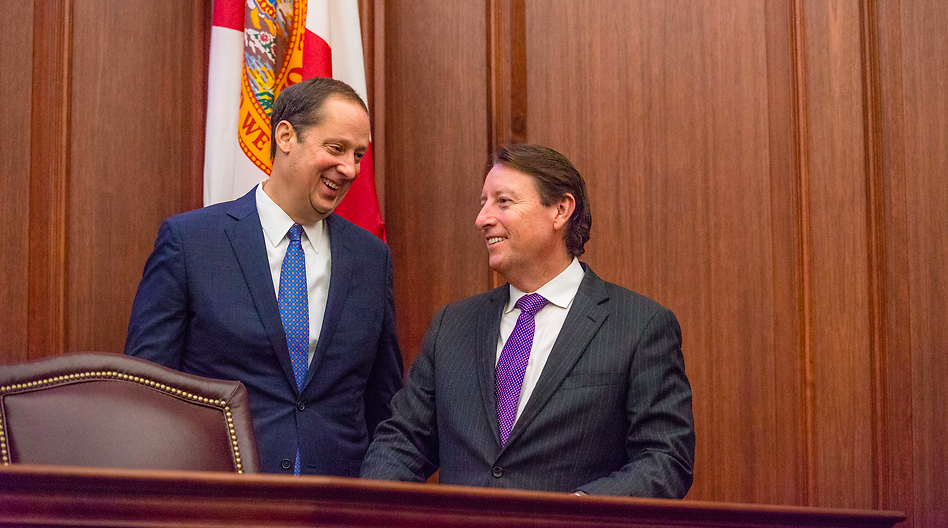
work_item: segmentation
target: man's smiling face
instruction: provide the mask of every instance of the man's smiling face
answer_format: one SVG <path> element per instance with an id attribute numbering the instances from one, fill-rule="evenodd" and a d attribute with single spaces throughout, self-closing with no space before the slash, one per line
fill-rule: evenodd
<path id="1" fill-rule="evenodd" d="M 360 171 L 360 163 L 368 148 L 370 137 L 369 120 L 365 111 L 359 104 L 337 96 L 329 96 L 319 110 L 321 117 L 318 124 L 302 130 L 295 130 L 288 122 L 281 122 L 276 130 L 277 149 L 286 154 L 279 166 L 274 165 L 274 172 L 264 189 L 279 206 L 297 223 L 310 225 L 330 215 L 345 196 Z"/>
<path id="2" fill-rule="evenodd" d="M 484 236 L 489 255 L 489 266 L 513 284 L 531 282 L 530 277 L 543 275 L 541 271 L 546 268 L 550 259 L 565 252 L 562 232 L 556 229 L 557 208 L 554 204 L 543 206 L 534 178 L 520 171 L 498 164 L 493 167 L 486 177 L 481 197 L 481 209 L 474 223 Z"/>

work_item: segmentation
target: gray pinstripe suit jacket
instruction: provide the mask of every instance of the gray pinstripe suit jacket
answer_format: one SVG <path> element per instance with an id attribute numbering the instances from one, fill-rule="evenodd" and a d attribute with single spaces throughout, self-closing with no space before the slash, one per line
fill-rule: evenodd
<path id="1" fill-rule="evenodd" d="M 496 350 L 501 314 L 510 292 L 506 285 L 440 309 L 425 336 L 421 352 L 408 373 L 405 387 L 392 399 L 393 417 L 380 424 L 365 459 L 360 476 L 384 480 L 423 481 L 440 468 L 439 481 L 446 484 L 636 496 L 682 498 L 691 486 L 695 444 L 690 385 L 684 372 L 680 327 L 674 315 L 655 301 L 603 280 L 585 265 L 585 276 L 537 385 L 504 447 L 500 446 L 495 405 L 494 380 Z"/>

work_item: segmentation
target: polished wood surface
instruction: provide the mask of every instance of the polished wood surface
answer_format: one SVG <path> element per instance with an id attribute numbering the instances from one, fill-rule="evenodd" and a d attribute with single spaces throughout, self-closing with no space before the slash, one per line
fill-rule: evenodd
<path id="1" fill-rule="evenodd" d="M 890 245 L 893 251 L 907 253 L 907 275 L 891 278 L 908 284 L 910 346 L 890 349 L 891 361 L 911 364 L 911 377 L 888 379 L 893 383 L 904 379 L 911 384 L 892 386 L 895 391 L 910 391 L 913 419 L 910 428 L 903 428 L 903 436 L 911 430 L 914 482 L 915 523 L 919 526 L 944 526 L 948 521 L 948 453 L 945 448 L 948 435 L 948 384 L 948 327 L 948 213 L 948 126 L 948 73 L 948 6 L 937 0 L 911 2 L 903 0 L 900 4 L 901 16 L 888 21 L 901 31 L 901 79 L 885 79 L 893 84 L 900 83 L 904 136 L 895 136 L 887 146 L 895 150 L 903 149 L 904 172 L 892 171 L 893 185 L 904 185 L 904 196 L 897 194 L 892 199 L 904 199 L 905 222 L 907 246 Z M 898 427 L 904 416 L 892 416 Z"/>
<path id="2" fill-rule="evenodd" d="M 0 525 L 33 526 L 81 526 L 168 527 L 237 525 L 241 526 L 464 527 L 620 527 L 676 526 L 687 527 L 890 527 L 905 517 L 900 512 L 823 509 L 592 496 L 580 497 L 564 494 L 384 482 L 332 477 L 296 477 L 187 472 L 135 472 L 111 470 L 12 465 L 0 470 Z"/>
<path id="3" fill-rule="evenodd" d="M 0 254 L 0 311 L 5 321 L 0 327 L 0 343 L 4 343 L 4 352 L 0 357 L 2 363 L 28 360 L 28 313 L 26 308 L 28 301 L 29 268 L 23 264 L 29 260 L 29 202 L 30 191 L 29 172 L 22 169 L 30 164 L 31 94 L 32 68 L 12 67 L 23 62 L 23 56 L 32 57 L 33 23 L 33 8 L 13 2 L 2 2 L 0 6 L 0 32 L 10 42 L 22 42 L 22 46 L 0 46 L 0 100 L 10 102 L 5 106 L 0 135 L 2 150 L 0 157 L 0 213 L 0 239 L 4 247 Z"/>
<path id="4" fill-rule="evenodd" d="M 84 350 L 122 351 L 132 298 L 162 218 L 200 206 L 202 188 L 205 96 L 210 2 L 172 3 L 53 0 L 4 4 L 3 23 L 13 38 L 0 54 L 0 66 L 10 118 L 4 117 L 1 135 L 4 141 L 1 189 L 6 202 L 0 222 L 4 248 L 2 260 L 4 363 Z"/>
<path id="5" fill-rule="evenodd" d="M 27 261 L 15 264 L 28 270 L 28 297 L 26 301 L 28 347 L 27 356 L 32 359 L 45 353 L 60 354 L 65 351 L 65 270 L 67 257 L 65 220 L 70 169 L 68 159 L 68 151 L 71 140 L 69 128 L 70 110 L 69 99 L 70 79 L 69 68 L 72 46 L 72 6 L 70 2 L 53 0 L 49 2 L 35 2 L 33 13 L 33 52 L 31 66 L 31 111 L 29 163 L 12 174 L 28 174 L 29 193 L 28 238 L 29 255 Z M 26 67 L 26 62 L 14 63 L 9 67 Z"/>
<path id="6" fill-rule="evenodd" d="M 875 381 L 882 390 L 877 393 L 874 403 L 882 430 L 877 438 L 877 492 L 880 503 L 914 505 L 906 508 L 909 518 L 905 525 L 938 526 L 929 518 L 927 522 L 914 522 L 915 511 L 922 517 L 929 517 L 934 510 L 930 505 L 914 509 L 915 481 L 915 465 L 913 443 L 913 417 L 905 410 L 913 408 L 913 379 L 910 292 L 909 286 L 908 217 L 909 205 L 906 201 L 906 183 L 904 177 L 882 177 L 880 186 L 873 189 L 878 206 L 872 218 L 886 227 L 881 237 L 874 240 L 876 252 L 881 258 L 876 267 L 879 293 L 884 300 L 875 330 L 883 354 L 875 368 Z M 873 119 L 874 141 L 870 144 L 871 162 L 884 175 L 905 173 L 906 164 L 904 98 L 903 77 L 901 3 L 880 1 L 869 4 L 870 20 L 875 20 L 880 34 L 871 50 L 875 53 L 875 89 L 869 92 Z M 933 466 L 919 466 L 921 472 L 930 472 Z"/>
<path id="7" fill-rule="evenodd" d="M 866 124 L 863 113 L 864 91 L 861 63 L 860 8 L 859 3 L 812 1 L 803 3 L 806 89 L 808 127 L 802 140 L 808 142 L 809 184 L 809 262 L 805 264 L 812 279 L 809 284 L 810 348 L 808 375 L 814 389 L 808 412 L 812 413 L 809 463 L 811 494 L 818 504 L 872 504 L 872 467 L 863 462 L 870 459 L 874 429 L 871 421 L 872 387 L 871 364 L 873 357 L 870 320 L 868 252 L 869 236 L 867 220 Z M 830 413 L 830 409 L 847 408 L 846 413 Z"/>
<path id="8" fill-rule="evenodd" d="M 177 3 L 117 2 L 106 0 L 86 0 L 75 3 L 72 25 L 74 36 L 71 69 L 71 116 L 69 162 L 70 167 L 67 236 L 70 254 L 66 271 L 66 350 L 123 350 L 124 329 L 144 263 L 153 245 L 159 224 L 165 217 L 201 206 L 202 189 L 206 68 L 206 48 L 209 37 L 210 7 L 198 2 Z M 112 320 L 122 331 L 100 323 Z M 136 37 L 116 39 L 111 36 L 124 34 Z"/>

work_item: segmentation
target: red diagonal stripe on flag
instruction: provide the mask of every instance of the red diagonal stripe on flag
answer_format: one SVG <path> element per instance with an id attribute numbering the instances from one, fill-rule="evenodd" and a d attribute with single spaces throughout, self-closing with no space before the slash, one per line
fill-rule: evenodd
<path id="1" fill-rule="evenodd" d="M 239 31 L 243 31 L 244 27 L 245 4 L 240 0 L 215 0 L 213 12 L 213 25 Z"/>
<path id="2" fill-rule="evenodd" d="M 306 29 L 304 36 L 303 59 L 303 78 L 308 79 L 315 76 L 324 77 L 332 77 L 332 59 L 330 46 L 321 37 Z"/>

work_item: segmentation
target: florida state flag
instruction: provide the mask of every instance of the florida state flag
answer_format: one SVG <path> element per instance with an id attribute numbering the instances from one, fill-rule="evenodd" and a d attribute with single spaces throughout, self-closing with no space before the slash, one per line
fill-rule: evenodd
<path id="1" fill-rule="evenodd" d="M 333 77 L 350 84 L 368 104 L 357 0 L 215 0 L 210 50 L 204 186 L 204 205 L 236 199 L 268 176 L 271 168 L 270 151 L 270 115 L 273 102 L 283 88 L 314 76 Z M 361 163 L 361 172 L 336 212 L 385 240 L 385 233 L 375 187 L 371 144 Z"/>

